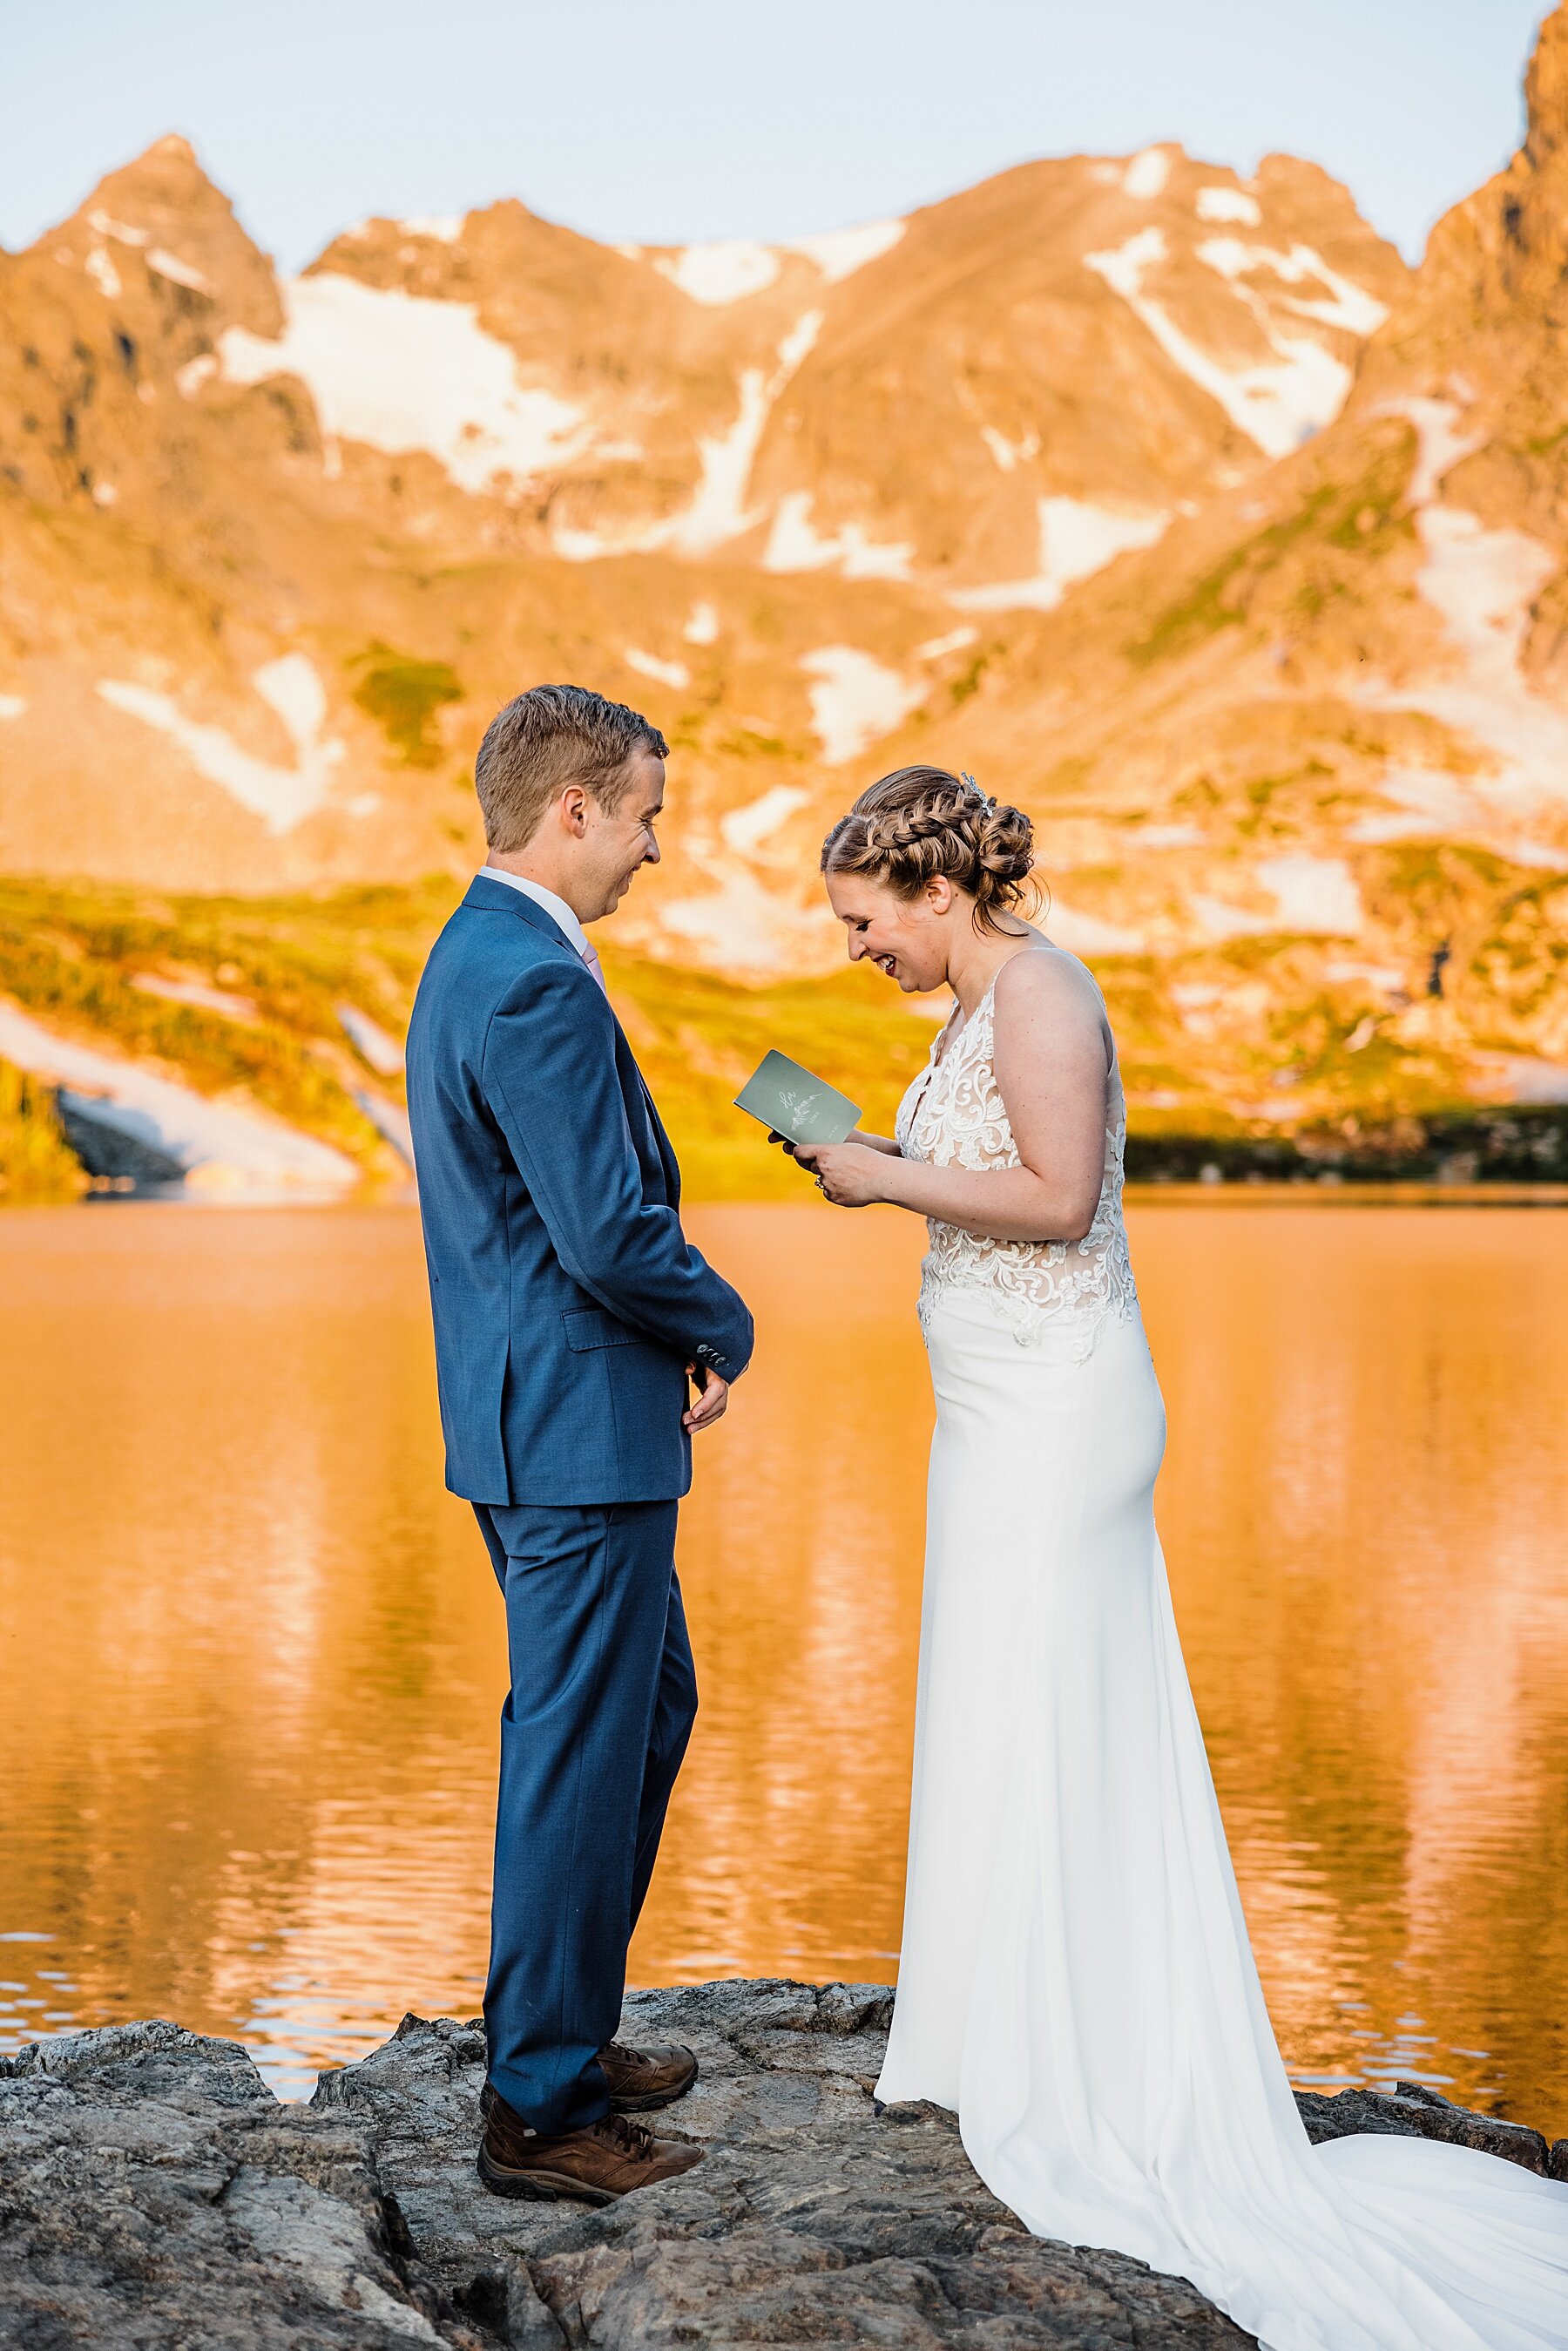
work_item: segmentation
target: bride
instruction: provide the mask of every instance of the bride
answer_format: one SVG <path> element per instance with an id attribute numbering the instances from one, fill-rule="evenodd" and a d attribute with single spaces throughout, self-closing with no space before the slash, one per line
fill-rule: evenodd
<path id="1" fill-rule="evenodd" d="M 1151 1503 L 1164 1442 L 1164 1412 L 1140 1318 L 1121 1212 L 1124 1095 L 1104 1001 L 1088 971 L 1016 914 L 1033 861 L 1029 819 L 942 769 L 917 766 L 874 784 L 827 836 L 821 864 L 853 960 L 867 958 L 908 992 L 949 986 L 956 1002 L 888 1138 L 797 1151 L 828 1199 L 847 1208 L 888 1202 L 929 1220 L 919 1307 L 936 1397 L 904 1934 L 895 2015 L 878 2096 L 954 2108 L 975 2169 L 1037 2235 L 1121 2251 L 1189 2280 L 1272 2351 L 1532 2351 L 1568 2345 L 1568 2189 L 1470 2149 L 1392 2136 L 1309 2144 L 1268 2022 L 1178 1639 Z"/>

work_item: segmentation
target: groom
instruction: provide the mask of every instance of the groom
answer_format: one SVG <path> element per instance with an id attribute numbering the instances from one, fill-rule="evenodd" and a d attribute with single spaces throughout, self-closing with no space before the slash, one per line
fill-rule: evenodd
<path id="1" fill-rule="evenodd" d="M 628 1950 L 696 1710 L 695 1681 L 673 1558 L 678 1499 L 690 1486 L 691 1436 L 716 1423 L 753 1347 L 746 1305 L 682 1236 L 674 1154 L 613 1010 L 585 926 L 613 911 L 642 863 L 657 862 L 667 743 L 639 714 L 575 685 L 542 685 L 518 695 L 490 725 L 475 765 L 490 856 L 435 945 L 419 990 L 408 1042 L 408 1090 L 431 1297 L 449 1488 L 472 1501 L 505 1602 L 512 1687 L 503 1709 L 491 1961 L 484 2002 L 488 2062 L 480 2177 L 499 2195 L 606 2201 L 691 2168 L 702 2150 L 626 2120 L 680 2097 L 697 2075 L 690 2051 L 616 2044 Z"/>

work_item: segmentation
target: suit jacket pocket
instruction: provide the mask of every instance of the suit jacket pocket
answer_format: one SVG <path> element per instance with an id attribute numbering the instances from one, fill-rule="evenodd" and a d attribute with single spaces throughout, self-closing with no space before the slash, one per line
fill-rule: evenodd
<path id="1" fill-rule="evenodd" d="M 647 1334 L 621 1322 L 603 1309 L 583 1309 L 564 1311 L 562 1317 L 567 1348 L 575 1352 L 586 1352 L 620 1345 L 650 1343 Z"/>

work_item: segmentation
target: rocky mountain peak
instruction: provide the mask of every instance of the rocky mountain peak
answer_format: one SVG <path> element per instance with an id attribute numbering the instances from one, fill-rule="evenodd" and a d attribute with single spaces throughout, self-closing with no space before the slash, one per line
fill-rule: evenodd
<path id="1" fill-rule="evenodd" d="M 468 765 L 488 713 L 531 678 L 576 674 L 645 708 L 680 747 L 680 810 L 664 862 L 617 926 L 623 946 L 733 977 L 826 968 L 843 953 L 815 889 L 815 843 L 857 785 L 913 756 L 971 768 L 1038 816 L 1060 942 L 1102 957 L 1124 994 L 1135 1109 L 1262 1123 L 1408 1109 L 1568 1054 L 1568 4 L 1549 16 L 1532 75 L 1529 141 L 1507 169 L 1440 223 L 1417 277 L 1317 165 L 1271 155 L 1249 179 L 1163 141 L 1135 155 L 1041 159 L 898 219 L 782 243 L 604 246 L 508 200 L 463 215 L 361 223 L 298 277 L 276 278 L 186 141 L 169 136 L 102 183 L 75 218 L 0 267 L 0 866 L 196 890 L 283 890 L 463 869 L 479 846 Z"/>
<path id="2" fill-rule="evenodd" d="M 39 242 L 57 256 L 74 249 L 106 299 L 114 300 L 114 287 L 149 276 L 220 309 L 223 324 L 244 324 L 260 333 L 276 333 L 282 316 L 271 265 L 237 220 L 232 202 L 206 173 L 192 145 L 182 135 L 169 132 L 130 162 L 104 176 L 75 215 Z"/>
<path id="3" fill-rule="evenodd" d="M 1526 77 L 1525 92 L 1529 128 L 1524 152 L 1537 165 L 1559 150 L 1568 139 L 1568 5 L 1562 1 L 1544 19 Z"/>
<path id="4" fill-rule="evenodd" d="M 1419 309 L 1435 304 L 1457 325 L 1463 302 L 1490 325 L 1502 311 L 1534 327 L 1556 319 L 1560 308 L 1559 281 L 1568 262 L 1568 5 L 1559 5 L 1544 21 L 1526 78 L 1527 121 L 1525 140 L 1507 168 L 1442 218 L 1434 229 L 1418 281 Z"/>

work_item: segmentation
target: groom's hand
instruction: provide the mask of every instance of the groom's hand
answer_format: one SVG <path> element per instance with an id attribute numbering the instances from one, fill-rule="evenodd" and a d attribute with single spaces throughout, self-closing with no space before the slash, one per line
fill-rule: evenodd
<path id="1" fill-rule="evenodd" d="M 709 1367 L 699 1368 L 695 1363 L 687 1364 L 688 1376 L 700 1379 L 705 1374 L 705 1383 L 695 1401 L 683 1416 L 683 1426 L 689 1434 L 696 1434 L 714 1425 L 722 1416 L 727 1406 L 730 1384 Z"/>

